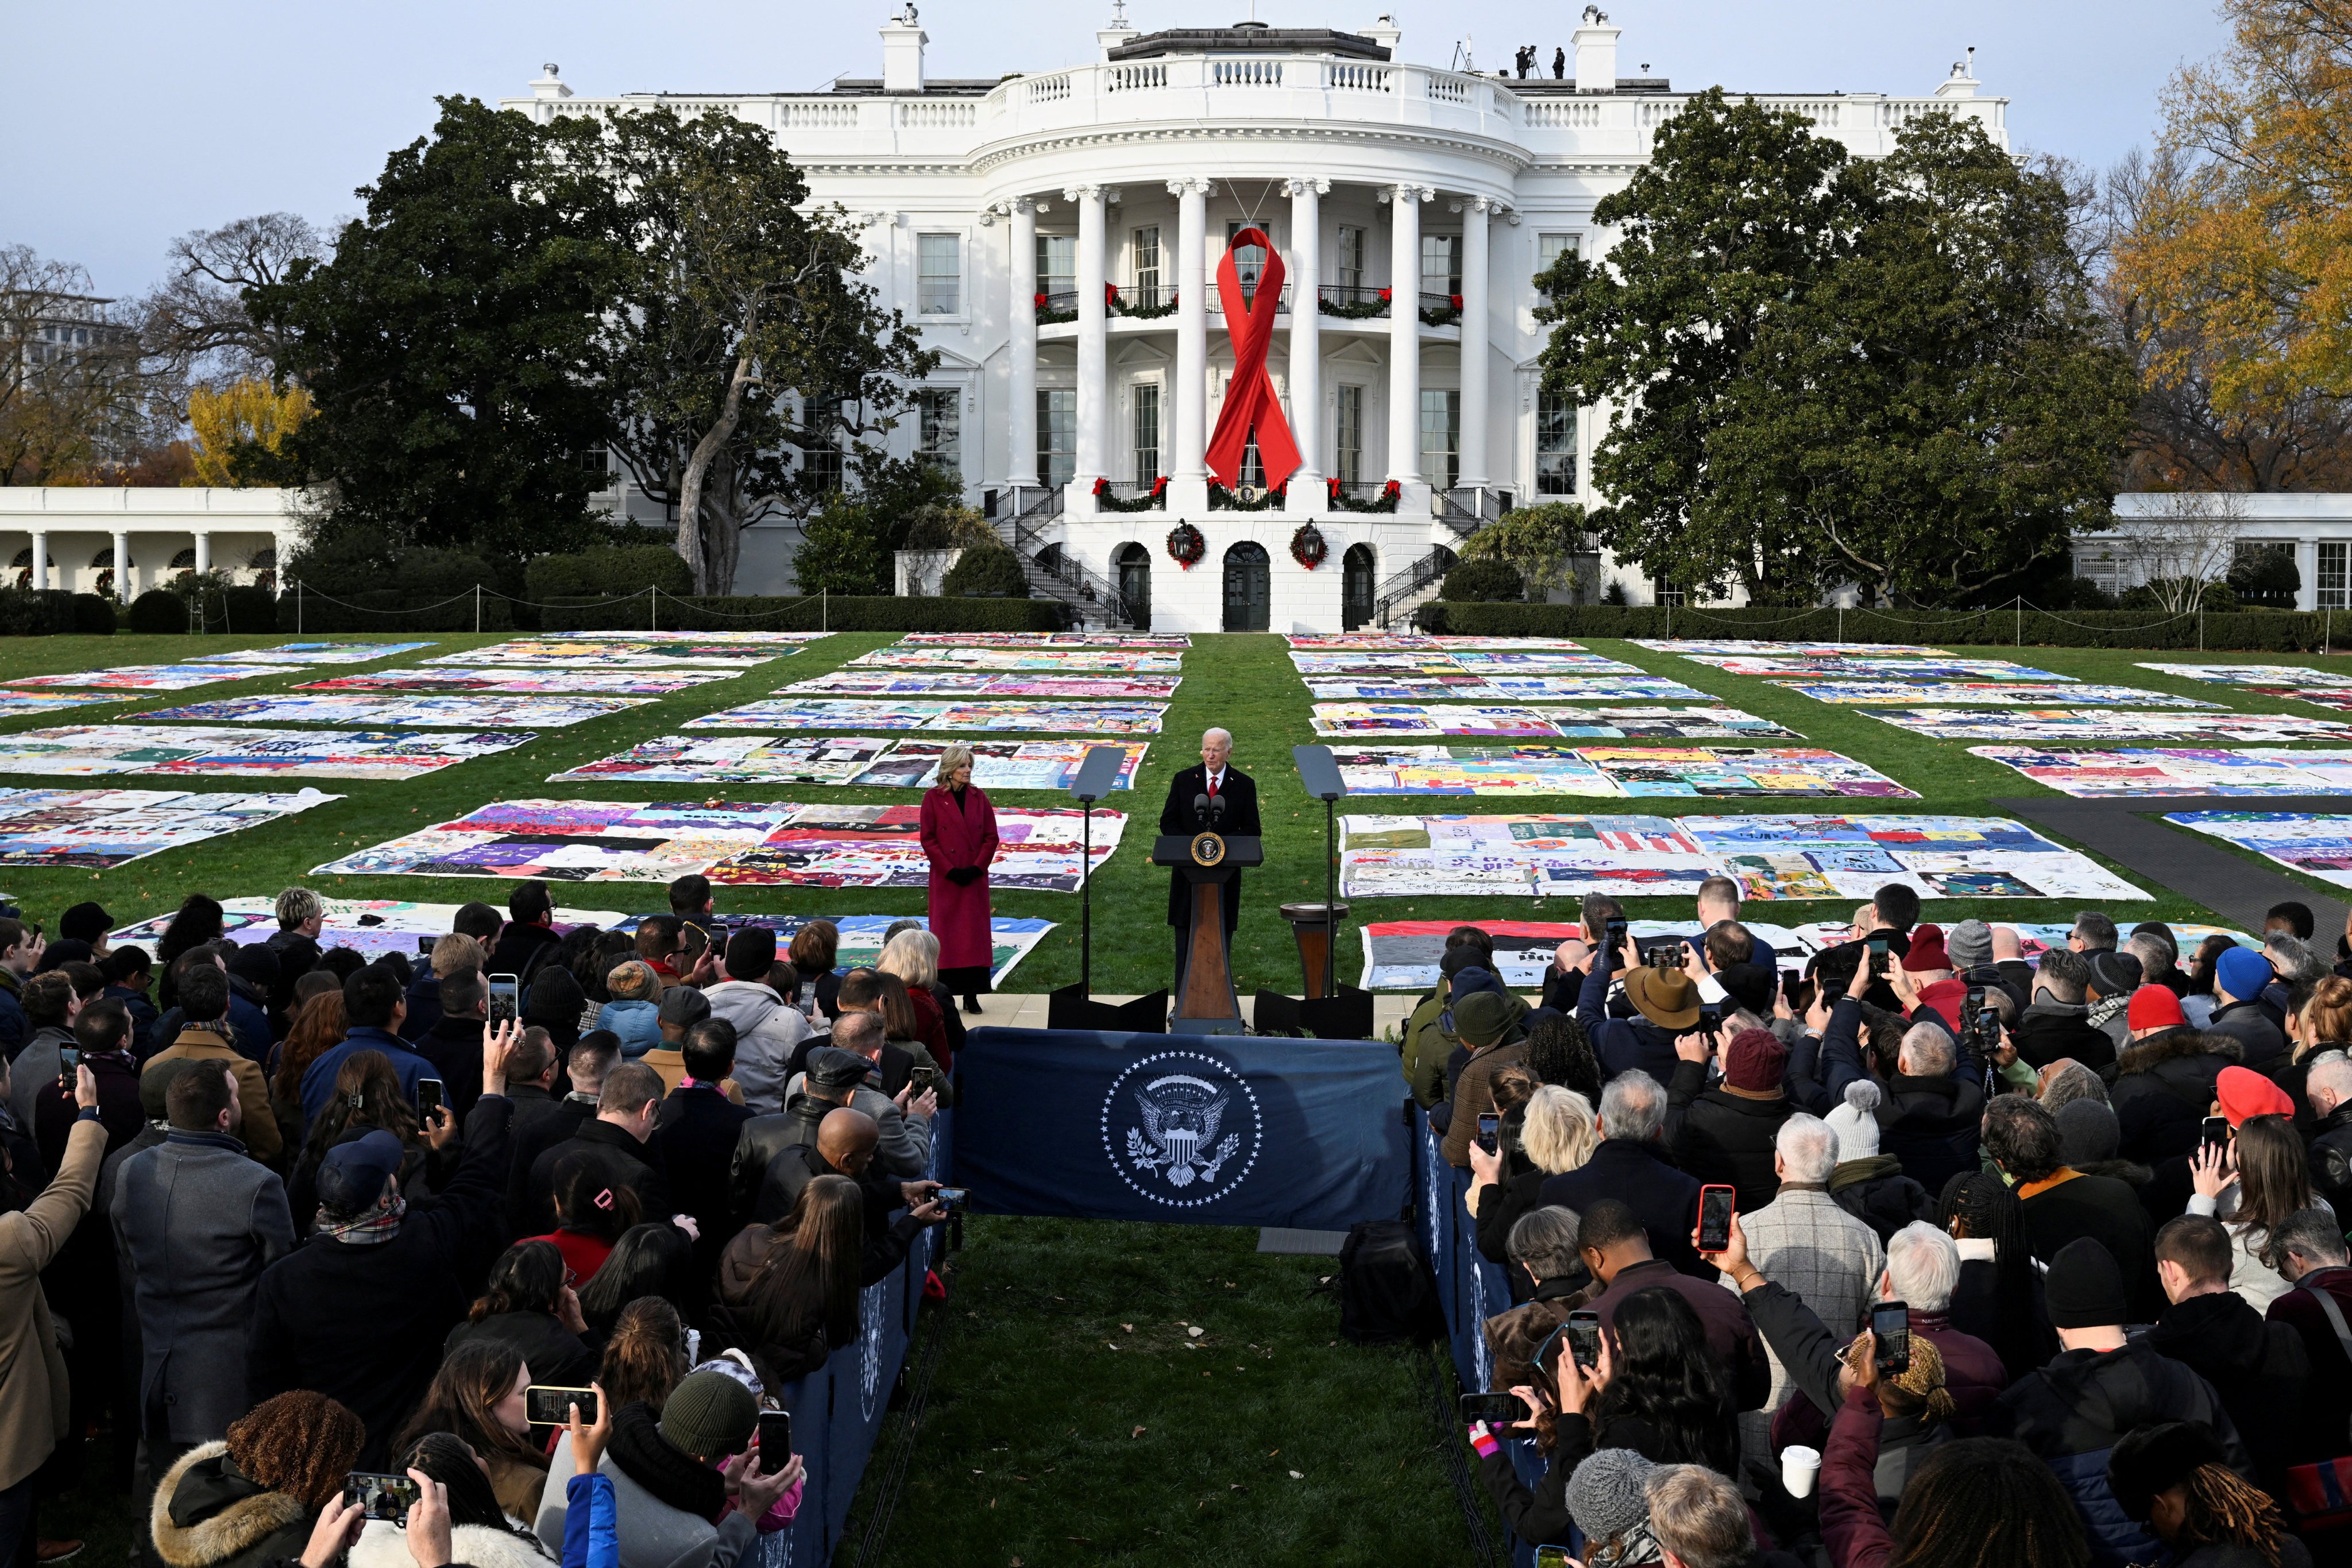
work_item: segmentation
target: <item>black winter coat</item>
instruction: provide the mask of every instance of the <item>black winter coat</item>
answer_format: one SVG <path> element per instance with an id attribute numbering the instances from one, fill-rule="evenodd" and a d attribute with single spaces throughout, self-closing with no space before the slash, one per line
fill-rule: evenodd
<path id="1" fill-rule="evenodd" d="M 1952 1075 L 1916 1077 L 1897 1075 L 1883 1081 L 1883 1100 L 1873 1114 L 1880 1126 L 1880 1153 L 1899 1160 L 1903 1173 L 1933 1194 L 1939 1194 L 1950 1176 L 1979 1168 L 1979 1131 L 1985 1102 L 1982 1087 Z"/>
<path id="2" fill-rule="evenodd" d="M 1846 1212 L 1868 1224 L 1885 1245 L 1896 1231 L 1916 1221 L 1936 1222 L 1936 1200 L 1922 1184 L 1904 1173 L 1898 1159 L 1885 1154 L 1873 1158 L 1842 1163 L 1832 1170 L 1827 1190 Z"/>
<path id="3" fill-rule="evenodd" d="M 593 1118 L 583 1122 L 571 1139 L 542 1151 L 532 1163 L 528 1181 L 521 1235 L 537 1235 L 553 1231 L 557 1225 L 554 1199 L 555 1167 L 569 1154 L 583 1151 L 595 1157 L 606 1184 L 628 1187 L 637 1194 L 644 1220 L 662 1220 L 679 1211 L 669 1187 L 659 1148 L 651 1142 L 640 1144 L 625 1128 Z"/>
<path id="4" fill-rule="evenodd" d="M 2265 1489 L 2283 1498 L 2286 1468 L 2299 1460 L 2305 1397 L 2311 1384 L 2312 1365 L 2301 1337 L 2290 1324 L 2266 1321 L 2260 1312 L 2234 1291 L 2224 1290 L 2172 1303 L 2141 1338 L 2152 1348 L 2190 1368 L 2212 1386 L 2235 1424 Z"/>
<path id="5" fill-rule="evenodd" d="M 1672 1263 L 1682 1273 L 1710 1280 L 1718 1278 L 1716 1270 L 1698 1258 L 1691 1240 L 1696 1226 L 1700 1183 L 1676 1167 L 1655 1138 L 1637 1143 L 1623 1140 L 1604 1139 L 1586 1164 L 1573 1171 L 1547 1177 L 1538 1191 L 1543 1204 L 1568 1207 L 1580 1214 L 1594 1202 L 1608 1196 L 1624 1202 L 1643 1223 L 1654 1258 Z"/>
<path id="6" fill-rule="evenodd" d="M 1706 1089 L 1706 1063 L 1679 1060 L 1670 1086 L 1664 1137 L 1683 1171 L 1703 1184 L 1727 1184 L 1736 1187 L 1738 1212 L 1749 1214 L 1771 1203 L 1780 1183 L 1774 1166 L 1776 1132 L 1795 1110 L 1782 1094 L 1761 1100 L 1745 1097 L 1722 1088 Z"/>
<path id="7" fill-rule="evenodd" d="M 2283 1031 L 2263 1008 L 2259 1001 L 2234 1002 L 2215 1011 L 2208 1031 L 2237 1037 L 2243 1048 L 2242 1065 L 2266 1072 L 2284 1064 L 2289 1047 Z"/>
<path id="8" fill-rule="evenodd" d="M 2155 1034 L 2132 1043 L 2117 1055 L 2110 1079 L 2110 1100 L 2120 1131 L 2118 1152 L 2123 1157 L 2147 1164 L 2192 1152 L 2199 1139 L 2201 1123 L 2213 1100 L 2220 1071 L 2242 1060 L 2242 1045 L 2235 1037 L 2182 1026 Z"/>
<path id="9" fill-rule="evenodd" d="M 730 1230 L 730 1173 L 740 1128 L 754 1116 L 750 1108 L 730 1103 L 716 1088 L 681 1086 L 664 1099 L 650 1142 L 663 1166 L 672 1201 L 695 1219 L 701 1235 L 695 1250 L 705 1269 L 714 1265 Z"/>
<path id="10" fill-rule="evenodd" d="M 531 1227 L 530 1178 L 538 1156 L 548 1149 L 569 1141 L 585 1124 L 594 1120 L 597 1110 L 597 1097 L 567 1095 L 554 1101 L 519 1095 L 516 1100 L 508 1168 L 504 1175 L 509 1233 L 519 1236 L 543 1234 L 550 1226 Z"/>
<path id="11" fill-rule="evenodd" d="M 2025 1010 L 2012 1034 L 2020 1059 L 2037 1069 L 2063 1058 L 2073 1058 L 2097 1071 L 2115 1060 L 2116 1044 L 2106 1031 L 2088 1023 L 2086 1007 L 2055 1003 L 2044 998 Z"/>

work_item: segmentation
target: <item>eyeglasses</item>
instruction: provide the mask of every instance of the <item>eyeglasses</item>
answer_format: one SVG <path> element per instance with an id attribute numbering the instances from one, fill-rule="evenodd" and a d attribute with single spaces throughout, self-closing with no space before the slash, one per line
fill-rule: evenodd
<path id="1" fill-rule="evenodd" d="M 562 1284 L 564 1288 L 571 1288 L 577 1284 L 578 1277 L 574 1268 L 568 1265 L 564 1268 Z"/>

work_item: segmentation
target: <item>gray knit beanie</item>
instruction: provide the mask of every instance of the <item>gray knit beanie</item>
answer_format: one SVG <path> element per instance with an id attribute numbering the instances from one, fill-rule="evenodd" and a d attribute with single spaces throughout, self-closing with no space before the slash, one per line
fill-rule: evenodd
<path id="1" fill-rule="evenodd" d="M 1992 934 L 1988 923 L 1980 920 L 1969 919 L 1958 922 L 1947 932 L 1946 942 L 1947 952 L 1956 970 L 1962 973 L 1992 963 Z"/>
<path id="2" fill-rule="evenodd" d="M 1648 1531 L 1650 1514 L 1646 1492 L 1647 1479 L 1659 1468 L 1632 1448 L 1601 1448 L 1588 1456 L 1572 1473 L 1566 1494 L 1571 1518 L 1591 1544 L 1591 1561 L 1629 1563 L 1653 1563 L 1663 1561 Z M 1615 1554 L 1604 1555 L 1603 1547 L 1617 1547 Z"/>

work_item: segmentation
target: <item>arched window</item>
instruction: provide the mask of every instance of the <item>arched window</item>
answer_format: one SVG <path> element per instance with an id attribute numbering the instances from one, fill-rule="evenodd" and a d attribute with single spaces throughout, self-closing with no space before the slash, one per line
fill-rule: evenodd
<path id="1" fill-rule="evenodd" d="M 1372 547 L 1364 543 L 1357 543 L 1345 550 L 1342 560 L 1342 607 L 1344 630 L 1354 630 L 1370 623 L 1372 618 L 1377 574 L 1376 556 Z"/>
<path id="2" fill-rule="evenodd" d="M 1223 558 L 1223 630 L 1265 632 L 1270 626 L 1270 559 L 1263 545 L 1244 540 L 1228 548 Z"/>
<path id="3" fill-rule="evenodd" d="M 1113 563 L 1118 587 L 1132 624 L 1137 630 L 1149 630 L 1150 626 L 1150 553 L 1143 544 L 1131 542 L 1120 545 L 1113 553 Z"/>
<path id="4" fill-rule="evenodd" d="M 12 562 L 14 572 L 14 585 L 20 590 L 31 587 L 33 554 L 29 546 L 16 552 Z M 46 559 L 51 584 L 57 585 L 57 567 L 53 555 Z"/>

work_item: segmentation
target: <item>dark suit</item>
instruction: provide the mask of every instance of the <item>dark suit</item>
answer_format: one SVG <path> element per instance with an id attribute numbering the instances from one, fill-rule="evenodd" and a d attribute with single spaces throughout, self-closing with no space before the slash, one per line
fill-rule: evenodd
<path id="1" fill-rule="evenodd" d="M 741 1126 L 754 1115 L 751 1109 L 732 1104 L 716 1089 L 699 1086 L 677 1088 L 661 1104 L 650 1142 L 661 1160 L 673 1202 L 696 1219 L 702 1235 L 695 1247 L 704 1268 L 716 1268 L 719 1253 L 733 1232 L 730 1226 L 730 1172 Z"/>
<path id="2" fill-rule="evenodd" d="M 1225 805 L 1222 815 L 1213 818 L 1213 829 L 1222 836 L 1255 837 L 1261 834 L 1255 783 L 1228 762 L 1218 797 Z M 1194 807 L 1194 799 L 1207 792 L 1207 769 L 1197 763 L 1174 774 L 1160 818 L 1159 830 L 1161 835 L 1192 835 L 1203 829 Z M 1176 931 L 1177 969 L 1181 975 L 1189 924 L 1192 885 L 1178 868 L 1171 868 L 1168 922 Z M 1221 887 L 1222 911 L 1228 937 L 1236 928 L 1240 908 L 1242 872 L 1237 868 Z"/>

